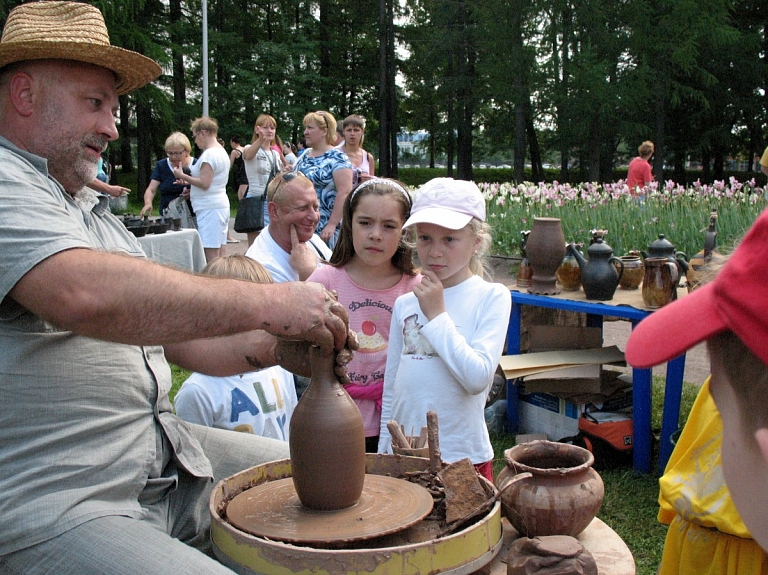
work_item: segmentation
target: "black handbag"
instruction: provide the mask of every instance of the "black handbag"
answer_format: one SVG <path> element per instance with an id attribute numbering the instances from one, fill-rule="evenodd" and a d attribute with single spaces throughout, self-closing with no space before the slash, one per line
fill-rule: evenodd
<path id="1" fill-rule="evenodd" d="M 240 200 L 238 206 L 234 224 L 234 230 L 238 233 L 250 233 L 260 231 L 264 228 L 264 216 L 263 207 L 266 196 L 266 186 L 261 195 L 257 196 L 247 196 Z M 267 186 L 277 173 L 276 162 L 270 161 L 270 174 L 267 182 Z M 274 161 L 274 152 L 270 151 L 270 159 Z"/>
<path id="2" fill-rule="evenodd" d="M 234 230 L 239 233 L 250 233 L 260 231 L 264 228 L 264 215 L 263 210 L 264 196 L 257 196 L 245 197 L 239 201 L 234 224 Z"/>

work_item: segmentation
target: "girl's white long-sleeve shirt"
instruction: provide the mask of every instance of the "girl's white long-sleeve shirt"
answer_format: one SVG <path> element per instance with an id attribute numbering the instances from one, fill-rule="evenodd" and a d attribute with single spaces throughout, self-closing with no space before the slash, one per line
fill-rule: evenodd
<path id="1" fill-rule="evenodd" d="M 493 459 L 493 452 L 484 418 L 486 396 L 502 354 L 511 308 L 511 297 L 508 289 L 500 284 L 487 282 L 476 275 L 444 291 L 445 312 L 428 322 L 421 310 L 413 292 L 399 297 L 395 303 L 389 337 L 389 347 L 384 383 L 379 453 L 391 453 L 391 439 L 385 424 L 392 419 L 405 426 L 406 435 L 418 434 L 422 426 L 426 425 L 426 412 L 433 409 L 438 415 L 440 448 L 443 460 L 450 463 L 468 457 L 474 465 Z"/>

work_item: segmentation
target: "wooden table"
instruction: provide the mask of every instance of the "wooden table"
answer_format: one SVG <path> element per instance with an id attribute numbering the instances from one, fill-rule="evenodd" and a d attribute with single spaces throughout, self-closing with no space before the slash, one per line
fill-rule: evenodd
<path id="1" fill-rule="evenodd" d="M 521 306 L 526 305 L 587 313 L 587 325 L 601 328 L 604 316 L 617 317 L 631 321 L 633 328 L 654 311 L 644 306 L 640 290 L 618 290 L 612 300 L 604 302 L 587 300 L 583 291 L 565 291 L 555 296 L 536 295 L 521 291 L 515 286 L 510 286 L 512 306 L 508 328 L 506 353 L 510 355 L 520 354 Z M 651 408 L 652 402 L 651 369 L 635 369 L 633 371 L 633 425 L 634 431 L 633 464 L 635 470 L 645 473 L 651 472 Z M 663 472 L 673 448 L 671 437 L 678 426 L 685 361 L 685 354 L 667 363 L 666 385 L 663 411 L 659 465 L 659 475 Z M 516 434 L 518 425 L 518 407 L 517 388 L 508 381 L 507 394 L 507 422 L 509 431 Z M 687 291 L 679 288 L 677 297 L 683 297 Z"/>
<path id="2" fill-rule="evenodd" d="M 585 530 L 575 538 L 594 556 L 599 575 L 634 575 L 636 570 L 633 557 L 629 549 L 621 538 L 609 527 L 596 517 Z M 502 519 L 503 539 L 502 548 L 491 563 L 491 575 L 506 575 L 508 551 L 511 545 L 519 535 L 506 519 Z"/>
<path id="3" fill-rule="evenodd" d="M 206 260 L 200 236 L 196 229 L 183 229 L 179 231 L 168 231 L 162 234 L 150 234 L 137 238 L 148 258 L 160 263 L 173 266 L 191 272 L 200 272 L 206 264 Z"/>

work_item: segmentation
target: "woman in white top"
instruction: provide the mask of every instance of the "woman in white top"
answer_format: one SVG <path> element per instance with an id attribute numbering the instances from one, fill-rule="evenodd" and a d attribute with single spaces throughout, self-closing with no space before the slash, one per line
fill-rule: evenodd
<path id="1" fill-rule="evenodd" d="M 198 231 L 201 237 L 207 261 L 210 262 L 222 255 L 221 247 L 226 244 L 230 212 L 230 206 L 226 191 L 230 167 L 229 156 L 223 146 L 217 140 L 218 124 L 214 118 L 202 117 L 194 120 L 191 125 L 192 135 L 197 146 L 203 151 L 198 160 L 191 168 L 191 174 L 185 174 L 179 166 L 174 168 L 173 173 L 179 181 L 190 185 L 190 199 L 197 218 Z"/>
<path id="2" fill-rule="evenodd" d="M 357 115 L 350 115 L 342 121 L 342 128 L 344 136 L 344 142 L 336 147 L 347 155 L 352 165 L 354 171 L 353 178 L 353 186 L 355 186 L 360 182 L 373 178 L 375 174 L 375 163 L 372 154 L 362 148 L 366 124 L 365 119 Z"/>
<path id="3" fill-rule="evenodd" d="M 271 179 L 271 175 L 275 175 L 281 171 L 283 163 L 279 155 L 271 146 L 274 139 L 277 126 L 276 121 L 273 117 L 267 114 L 260 114 L 256 120 L 251 143 L 243 149 L 243 158 L 248 180 L 248 189 L 246 197 L 253 197 L 264 196 L 268 184 Z M 255 239 L 259 235 L 260 231 L 256 231 L 247 233 L 249 247 Z M 268 226 L 269 220 L 266 201 L 264 201 L 264 227 Z"/>

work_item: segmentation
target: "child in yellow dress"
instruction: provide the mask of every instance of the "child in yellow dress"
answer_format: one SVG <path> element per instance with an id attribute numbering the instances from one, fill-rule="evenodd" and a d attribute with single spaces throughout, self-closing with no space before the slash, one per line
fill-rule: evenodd
<path id="1" fill-rule="evenodd" d="M 768 556 L 755 541 L 738 513 L 724 480 L 720 453 L 722 444 L 723 425 L 720 415 L 709 391 L 709 377 L 700 390 L 660 482 L 659 509 L 658 520 L 669 526 L 658 575 L 768 575 Z"/>

